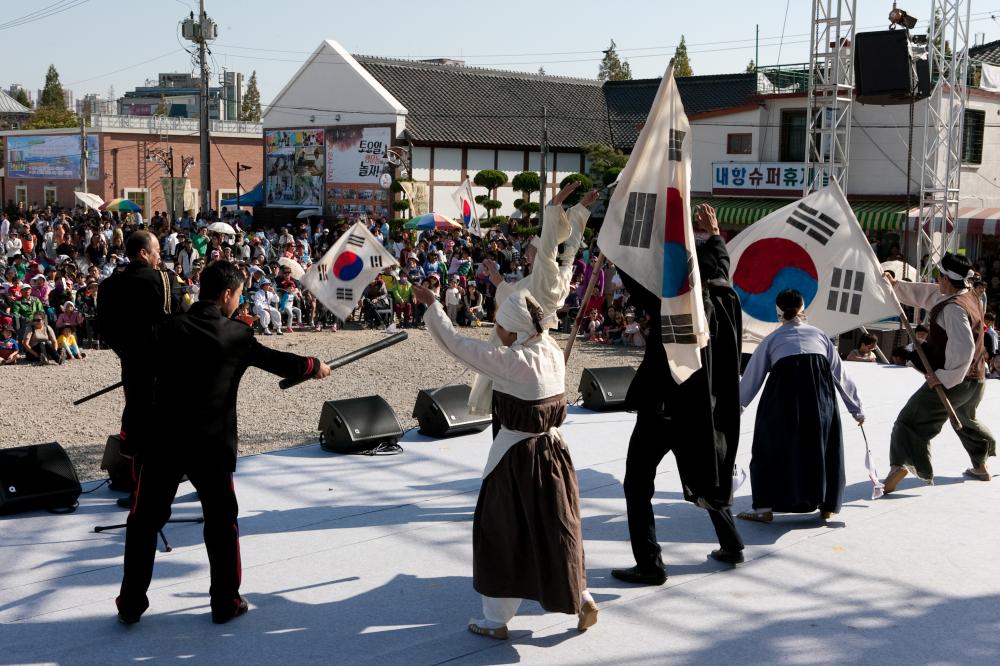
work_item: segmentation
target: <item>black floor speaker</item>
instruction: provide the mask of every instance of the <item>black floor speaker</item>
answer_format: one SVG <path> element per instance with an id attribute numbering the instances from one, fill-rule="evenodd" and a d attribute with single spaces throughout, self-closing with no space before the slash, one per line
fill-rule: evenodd
<path id="1" fill-rule="evenodd" d="M 357 398 L 324 402 L 319 424 L 322 448 L 339 453 L 358 453 L 371 450 L 382 444 L 395 444 L 402 436 L 402 428 L 393 410 L 381 396 L 368 396 Z"/>
<path id="2" fill-rule="evenodd" d="M 112 435 L 107 440 L 100 468 L 108 472 L 110 489 L 130 493 L 135 489 L 132 475 L 132 460 L 121 455 L 121 441 L 119 435 Z"/>
<path id="3" fill-rule="evenodd" d="M 64 449 L 56 442 L 0 450 L 0 513 L 7 514 L 38 509 L 61 510 L 74 508 L 81 493 L 81 487 L 75 470 Z"/>
<path id="4" fill-rule="evenodd" d="M 625 397 L 632 380 L 635 375 L 635 368 L 627 367 L 587 368 L 582 373 L 579 390 L 582 395 L 583 406 L 594 411 L 608 411 L 625 410 Z"/>
<path id="5" fill-rule="evenodd" d="M 418 420 L 420 434 L 439 438 L 450 437 L 484 430 L 492 424 L 491 416 L 469 415 L 468 400 L 471 389 L 467 384 L 446 386 L 435 389 L 419 390 L 412 416 Z"/>

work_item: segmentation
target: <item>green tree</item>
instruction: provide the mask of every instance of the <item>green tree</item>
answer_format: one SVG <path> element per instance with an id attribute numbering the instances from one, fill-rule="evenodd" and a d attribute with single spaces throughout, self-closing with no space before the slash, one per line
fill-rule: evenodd
<path id="1" fill-rule="evenodd" d="M 538 74 L 538 75 L 545 76 L 546 74 L 545 68 L 542 66 L 543 67 L 539 67 Z"/>
<path id="2" fill-rule="evenodd" d="M 155 115 L 165 117 L 169 114 L 169 109 L 165 95 L 161 93 L 159 102 L 156 110 Z"/>
<path id="3" fill-rule="evenodd" d="M 66 108 L 64 92 L 59 80 L 59 75 L 54 65 L 50 65 L 46 75 L 45 84 L 37 108 L 30 121 L 25 125 L 25 129 L 40 129 L 74 127 L 78 126 L 79 120 L 76 114 Z"/>
<path id="4" fill-rule="evenodd" d="M 15 100 L 24 106 L 28 108 L 32 108 L 32 104 L 28 97 L 26 92 L 23 88 L 19 88 L 14 96 Z"/>
<path id="5" fill-rule="evenodd" d="M 675 51 L 674 60 L 674 78 L 688 77 L 693 75 L 693 70 L 691 66 L 688 54 L 685 38 L 683 34 Z"/>
<path id="6" fill-rule="evenodd" d="M 63 89 L 59 80 L 59 75 L 54 65 L 50 65 L 47 71 L 45 82 L 38 105 L 39 109 L 57 109 L 66 110 L 66 105 L 65 98 Z"/>
<path id="7" fill-rule="evenodd" d="M 506 173 L 498 170 L 488 169 L 477 172 L 473 179 L 474 184 L 487 189 L 491 199 L 496 199 L 496 189 L 505 184 L 508 180 Z M 489 209 L 484 200 L 482 205 L 486 208 Z"/>
<path id="8" fill-rule="evenodd" d="M 754 60 L 751 58 L 745 70 L 746 73 L 755 73 L 757 70 L 757 66 Z"/>
<path id="9" fill-rule="evenodd" d="M 261 116 L 261 108 L 260 95 L 257 82 L 256 72 L 254 69 L 248 81 L 246 90 L 244 94 L 239 117 L 240 120 L 250 122 L 260 122 Z"/>
<path id="10" fill-rule="evenodd" d="M 627 61 L 622 61 L 618 55 L 616 49 L 616 45 L 613 39 L 612 39 L 608 48 L 603 51 L 604 56 L 600 64 L 597 78 L 602 81 L 607 80 L 632 80 L 632 75 L 630 66 Z"/>
<path id="11" fill-rule="evenodd" d="M 566 198 L 563 205 L 572 206 L 579 202 L 582 197 L 593 188 L 593 181 L 588 175 L 580 173 L 572 173 L 563 178 L 560 184 L 560 188 L 564 188 L 569 182 L 578 181 L 582 184 L 577 189 Z"/>
<path id="12" fill-rule="evenodd" d="M 514 207 L 522 213 L 522 219 L 526 221 L 539 210 L 539 204 L 535 202 L 530 201 L 531 194 L 540 190 L 541 182 L 539 174 L 533 171 L 526 171 L 515 175 L 511 182 L 513 189 L 522 193 L 523 197 L 514 201 Z"/>

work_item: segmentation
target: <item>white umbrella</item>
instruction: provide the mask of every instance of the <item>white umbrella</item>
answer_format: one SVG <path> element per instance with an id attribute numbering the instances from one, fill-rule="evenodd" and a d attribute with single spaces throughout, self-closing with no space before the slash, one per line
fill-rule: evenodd
<path id="1" fill-rule="evenodd" d="M 210 232 L 228 235 L 236 235 L 236 230 L 232 226 L 227 223 L 221 222 L 215 222 L 207 226 L 207 228 Z"/>
<path id="2" fill-rule="evenodd" d="M 280 257 L 278 260 L 278 264 L 290 268 L 293 279 L 297 280 L 301 280 L 305 273 L 304 268 L 299 263 L 288 257 Z"/>
<path id="3" fill-rule="evenodd" d="M 913 281 L 917 281 L 917 270 L 912 266 L 900 260 L 889 260 L 891 261 L 882 262 L 881 266 L 884 271 L 892 271 L 896 279 L 900 280 L 907 279 Z"/>
<path id="4" fill-rule="evenodd" d="M 314 216 L 322 216 L 322 211 L 316 208 L 306 209 L 299 212 L 296 217 L 300 219 L 306 218 Z"/>
<path id="5" fill-rule="evenodd" d="M 100 210 L 100 207 L 104 205 L 104 200 L 99 196 L 95 194 L 82 192 L 76 191 L 78 192 L 74 192 L 76 199 L 88 207 L 95 210 Z"/>

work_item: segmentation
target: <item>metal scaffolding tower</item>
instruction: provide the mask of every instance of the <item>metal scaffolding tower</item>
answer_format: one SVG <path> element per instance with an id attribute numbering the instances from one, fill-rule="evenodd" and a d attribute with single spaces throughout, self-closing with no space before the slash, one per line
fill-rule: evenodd
<path id="1" fill-rule="evenodd" d="M 856 0 L 812 0 L 813 17 L 810 41 L 810 55 L 808 101 L 808 123 L 805 161 L 806 171 L 804 196 L 824 187 L 833 179 L 846 193 L 848 172 L 852 102 L 854 87 L 853 48 L 855 29 Z"/>
<path id="2" fill-rule="evenodd" d="M 927 42 L 930 76 L 933 88 L 925 111 L 920 206 L 917 230 L 917 257 L 921 260 L 926 253 L 930 258 L 918 268 L 921 281 L 929 281 L 934 267 L 944 253 L 956 247 L 955 227 L 958 216 L 962 154 L 963 123 L 967 97 L 969 31 L 971 0 L 932 0 L 930 23 Z"/>

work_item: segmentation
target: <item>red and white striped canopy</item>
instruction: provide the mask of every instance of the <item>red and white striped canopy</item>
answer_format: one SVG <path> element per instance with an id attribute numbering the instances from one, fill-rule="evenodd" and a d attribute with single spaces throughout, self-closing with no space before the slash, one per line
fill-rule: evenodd
<path id="1" fill-rule="evenodd" d="M 956 222 L 956 229 L 958 233 L 972 235 L 1000 235 L 1000 208 L 959 207 L 958 218 Z M 908 212 L 906 230 L 913 231 L 917 229 L 919 216 L 919 208 L 913 208 Z"/>

